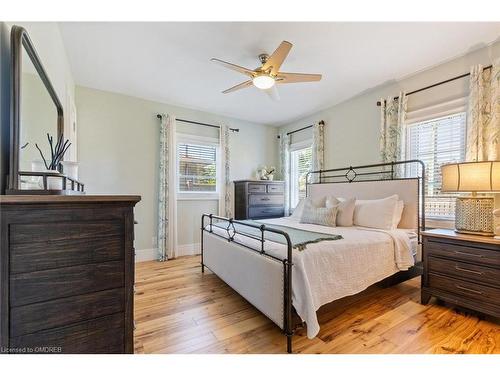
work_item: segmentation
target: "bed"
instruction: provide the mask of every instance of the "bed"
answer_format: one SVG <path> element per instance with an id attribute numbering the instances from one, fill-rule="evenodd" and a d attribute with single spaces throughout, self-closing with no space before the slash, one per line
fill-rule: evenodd
<path id="1" fill-rule="evenodd" d="M 203 215 L 201 228 L 202 270 L 207 267 L 282 329 L 287 338 L 287 351 L 291 353 L 295 321 L 305 322 L 308 338 L 316 337 L 320 329 L 315 312 L 322 306 L 343 297 L 356 294 L 376 283 L 398 275 L 414 276 L 418 274 L 420 230 L 425 229 L 423 182 L 424 166 L 421 161 L 411 160 L 392 163 L 334 169 L 310 172 L 307 178 L 307 196 L 315 198 L 330 195 L 347 198 L 368 199 L 379 199 L 396 193 L 405 204 L 398 227 L 390 230 L 376 229 L 357 226 L 347 227 L 329 227 L 313 224 L 303 224 L 293 217 L 244 222 L 207 214 Z M 296 232 L 341 236 L 339 240 L 311 242 L 305 247 L 296 247 L 293 236 Z"/>

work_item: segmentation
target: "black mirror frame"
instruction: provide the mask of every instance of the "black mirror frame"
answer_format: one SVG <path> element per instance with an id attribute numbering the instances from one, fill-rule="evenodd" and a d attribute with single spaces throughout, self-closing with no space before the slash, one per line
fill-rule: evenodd
<path id="1" fill-rule="evenodd" d="M 64 132 L 64 119 L 63 108 L 54 88 L 51 83 L 32 42 L 27 32 L 22 26 L 12 26 L 10 38 L 11 47 L 11 81 L 10 118 L 10 154 L 9 169 L 8 190 L 19 190 L 19 154 L 20 132 L 21 77 L 22 63 L 22 48 L 24 47 L 42 81 L 57 109 L 57 123 L 58 139 Z"/>

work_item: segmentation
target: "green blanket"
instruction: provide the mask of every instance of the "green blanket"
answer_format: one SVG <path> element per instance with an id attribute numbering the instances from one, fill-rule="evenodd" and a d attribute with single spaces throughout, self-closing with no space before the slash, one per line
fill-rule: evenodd
<path id="1" fill-rule="evenodd" d="M 289 236 L 292 244 L 292 248 L 297 249 L 300 251 L 305 250 L 307 245 L 313 243 L 317 243 L 323 241 L 329 241 L 342 239 L 342 235 L 332 235 L 323 233 L 304 230 L 280 225 L 268 224 L 251 220 L 244 220 L 240 221 L 243 222 L 259 226 L 264 225 L 268 228 L 279 230 L 286 232 Z M 257 239 L 261 239 L 261 233 L 260 229 L 234 223 L 234 226 L 237 233 L 243 233 L 254 237 Z M 287 241 L 283 235 L 267 231 L 264 231 L 264 239 L 267 240 L 287 245 Z M 227 229 L 229 222 L 219 222 L 212 225 L 223 229 Z"/>

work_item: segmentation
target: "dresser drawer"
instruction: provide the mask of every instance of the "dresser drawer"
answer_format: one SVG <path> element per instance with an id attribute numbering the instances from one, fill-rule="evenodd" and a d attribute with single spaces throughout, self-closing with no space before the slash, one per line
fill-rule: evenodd
<path id="1" fill-rule="evenodd" d="M 282 207 L 250 207 L 249 210 L 249 217 L 252 218 L 261 218 L 280 217 L 284 216 L 284 208 Z"/>
<path id="2" fill-rule="evenodd" d="M 461 245 L 450 243 L 445 243 L 426 239 L 424 246 L 426 255 L 444 257 L 455 260 L 475 263 L 485 265 L 500 267 L 500 251 L 489 250 L 471 246 Z"/>
<path id="3" fill-rule="evenodd" d="M 266 191 L 266 185 L 264 184 L 248 184 L 248 192 L 251 193 L 265 193 Z"/>
<path id="4" fill-rule="evenodd" d="M 500 270 L 493 268 L 467 263 L 441 258 L 430 257 L 428 261 L 428 266 L 429 272 L 443 274 L 473 281 L 476 281 L 485 284 L 489 284 L 500 288 Z"/>
<path id="5" fill-rule="evenodd" d="M 430 272 L 428 278 L 429 287 L 452 293 L 452 294 L 464 297 L 468 299 L 472 299 L 494 305 L 500 306 L 500 288 L 496 288 L 475 283 L 475 282 L 464 281 Z"/>
<path id="6" fill-rule="evenodd" d="M 11 272 L 14 274 L 46 270 L 56 268 L 117 260 L 124 259 L 124 245 L 123 236 L 112 236 L 110 237 L 99 237 L 91 239 L 87 238 L 75 239 L 61 239 L 42 242 L 22 243 L 11 244 L 10 259 Z"/>
<path id="7" fill-rule="evenodd" d="M 70 222 L 48 223 L 26 224 L 12 224 L 10 227 L 10 244 L 29 243 L 44 243 L 61 240 L 80 239 L 92 239 L 113 236 L 123 236 L 123 225 L 121 221 L 102 221 L 98 222 L 95 221 L 91 222 Z"/>
<path id="8" fill-rule="evenodd" d="M 11 275 L 10 282 L 10 302 L 12 307 L 43 301 L 89 293 L 105 289 L 124 287 L 124 263 L 121 261 L 110 262 L 80 266 L 68 267 L 58 269 Z"/>
<path id="9" fill-rule="evenodd" d="M 124 288 L 119 288 L 88 294 L 64 298 L 43 302 L 31 304 L 11 309 L 10 330 L 11 337 L 14 337 L 73 324 L 83 321 L 113 314 L 124 311 Z"/>
<path id="10" fill-rule="evenodd" d="M 267 192 L 270 193 L 283 193 L 284 191 L 284 186 L 281 184 L 268 184 L 267 187 Z"/>
<path id="11" fill-rule="evenodd" d="M 37 333 L 10 338 L 10 347 L 15 348 L 33 348 L 34 350 L 38 348 L 62 348 L 62 353 L 124 353 L 124 321 L 122 313 L 112 315 L 61 328 L 54 329 L 43 331 Z M 57 354 L 61 353 L 56 351 Z"/>
<path id="12" fill-rule="evenodd" d="M 284 201 L 284 199 L 283 195 L 250 195 L 249 198 L 249 205 L 283 205 Z"/>

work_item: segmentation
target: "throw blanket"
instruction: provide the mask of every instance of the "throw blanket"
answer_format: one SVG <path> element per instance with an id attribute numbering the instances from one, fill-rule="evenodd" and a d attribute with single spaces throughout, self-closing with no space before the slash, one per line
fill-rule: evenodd
<path id="1" fill-rule="evenodd" d="M 288 226 L 264 224 L 267 228 L 278 230 L 285 232 L 289 235 L 292 244 L 292 248 L 300 251 L 305 250 L 308 244 L 317 243 L 323 241 L 330 241 L 342 239 L 343 237 L 339 235 L 316 232 L 289 227 Z M 233 224 L 237 233 L 241 233 L 253 236 L 260 240 L 261 237 L 261 233 L 260 229 L 247 226 L 236 223 Z M 284 236 L 273 232 L 265 231 L 264 236 L 265 240 L 267 240 L 286 245 L 288 245 Z M 223 229 L 227 229 L 229 222 L 219 222 L 212 225 Z M 263 225 L 263 223 L 251 220 L 244 220 L 240 221 L 243 222 L 259 226 Z"/>

